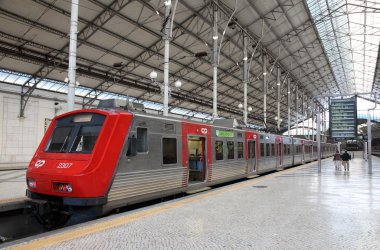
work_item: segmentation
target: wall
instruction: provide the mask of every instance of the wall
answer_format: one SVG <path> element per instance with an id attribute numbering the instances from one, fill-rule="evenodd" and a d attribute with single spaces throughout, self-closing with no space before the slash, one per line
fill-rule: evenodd
<path id="1" fill-rule="evenodd" d="M 54 105 L 57 101 L 31 97 L 26 105 L 24 118 L 19 118 L 20 100 L 20 95 L 16 94 L 0 92 L 0 170 L 7 169 L 26 168 L 45 132 L 45 119 L 52 119 L 54 116 L 66 111 L 66 106 L 64 102 L 58 101 L 59 105 Z M 80 105 L 76 105 L 75 108 L 80 108 Z M 61 98 L 65 96 L 57 94 Z"/>

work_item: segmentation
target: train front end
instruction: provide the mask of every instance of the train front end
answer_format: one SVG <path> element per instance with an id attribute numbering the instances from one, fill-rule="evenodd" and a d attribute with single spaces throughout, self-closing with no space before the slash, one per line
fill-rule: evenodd
<path id="1" fill-rule="evenodd" d="M 54 227 L 81 211 L 88 216 L 98 216 L 102 207 L 107 201 L 107 191 L 111 182 L 132 118 L 132 114 L 127 112 L 121 112 L 97 110 L 77 110 L 54 118 L 31 161 L 26 174 L 27 190 L 27 196 L 32 199 L 27 202 L 27 210 L 36 216 L 39 221 L 47 227 Z"/>

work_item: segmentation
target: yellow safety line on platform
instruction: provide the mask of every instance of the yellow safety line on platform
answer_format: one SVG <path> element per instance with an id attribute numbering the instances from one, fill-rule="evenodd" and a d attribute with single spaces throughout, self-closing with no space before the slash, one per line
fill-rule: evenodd
<path id="1" fill-rule="evenodd" d="M 90 234 L 116 227 L 150 216 L 158 214 L 188 204 L 205 199 L 211 196 L 222 194 L 229 192 L 268 180 L 283 174 L 297 171 L 306 167 L 310 164 L 301 166 L 268 175 L 258 179 L 249 180 L 241 183 L 215 190 L 210 191 L 210 192 L 167 204 L 162 206 L 143 211 L 138 212 L 106 221 L 84 226 L 60 233 L 31 241 L 9 248 L 10 249 L 39 249 L 51 245 L 81 237 Z"/>

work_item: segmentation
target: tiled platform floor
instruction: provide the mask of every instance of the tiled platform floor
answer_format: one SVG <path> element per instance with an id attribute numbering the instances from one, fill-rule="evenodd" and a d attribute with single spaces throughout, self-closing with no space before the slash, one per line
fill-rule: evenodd
<path id="1" fill-rule="evenodd" d="M 322 174 L 317 174 L 317 164 L 313 163 L 254 179 L 248 180 L 199 194 L 112 216 L 88 223 L 56 231 L 32 239 L 15 246 L 21 249 L 41 248 L 54 249 L 309 249 L 380 249 L 380 158 L 373 157 L 373 174 L 368 176 L 365 161 L 359 158 L 352 159 L 351 170 L 348 174 L 343 171 L 335 172 L 331 158 L 322 161 Z"/>

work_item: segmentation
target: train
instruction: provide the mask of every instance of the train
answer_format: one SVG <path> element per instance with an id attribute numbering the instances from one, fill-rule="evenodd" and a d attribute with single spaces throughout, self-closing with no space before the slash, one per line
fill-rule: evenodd
<path id="1" fill-rule="evenodd" d="M 55 117 L 52 121 L 30 162 L 26 173 L 27 195 L 27 209 L 40 223 L 49 228 L 66 223 L 71 220 L 88 216 L 96 217 L 125 206 L 172 195 L 203 189 L 219 184 L 297 165 L 317 160 L 317 145 L 315 141 L 261 132 L 249 129 L 243 124 L 234 119 L 217 119 L 211 124 L 147 113 L 141 104 L 114 99 L 101 101 L 96 109 L 85 109 L 72 111 Z M 321 143 L 322 158 L 332 156 L 336 149 L 335 144 Z"/>

